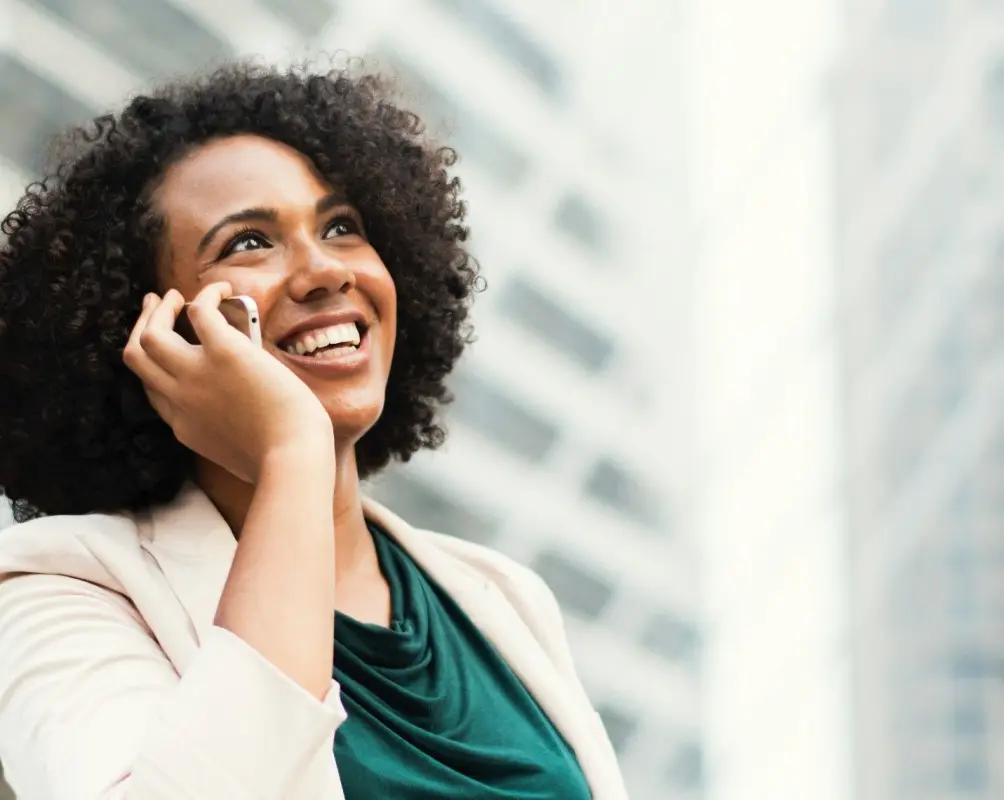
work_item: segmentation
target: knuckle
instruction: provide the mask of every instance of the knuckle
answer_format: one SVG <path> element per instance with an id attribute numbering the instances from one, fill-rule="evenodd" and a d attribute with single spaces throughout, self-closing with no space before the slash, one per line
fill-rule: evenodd
<path id="1" fill-rule="evenodd" d="M 139 336 L 139 344 L 142 349 L 148 351 L 151 349 L 156 349 L 161 342 L 161 335 L 156 330 L 146 329 Z"/>

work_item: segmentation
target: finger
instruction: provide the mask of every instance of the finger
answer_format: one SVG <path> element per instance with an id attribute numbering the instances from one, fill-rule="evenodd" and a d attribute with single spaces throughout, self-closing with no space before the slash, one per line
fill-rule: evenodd
<path id="1" fill-rule="evenodd" d="M 140 341 L 147 334 L 140 334 L 135 345 L 127 347 L 123 355 L 123 360 L 128 368 L 139 377 L 147 392 L 154 391 L 163 394 L 171 391 L 178 381 L 170 373 L 157 363 Z"/>
<path id="2" fill-rule="evenodd" d="M 227 343 L 234 345 L 245 339 L 229 323 L 219 309 L 221 302 L 232 295 L 232 290 L 229 284 L 223 283 L 207 287 L 189 306 L 189 317 L 201 343 L 208 348 Z"/>
<path id="3" fill-rule="evenodd" d="M 218 307 L 223 299 L 233 296 L 233 290 L 231 284 L 225 281 L 219 281 L 208 285 L 200 291 L 193 301 L 193 304 L 207 304 L 213 307 Z"/>
<path id="4" fill-rule="evenodd" d="M 140 343 L 140 336 L 146 328 L 150 318 L 161 301 L 160 297 L 154 294 L 147 294 L 143 300 L 141 312 L 131 331 L 123 352 L 123 360 L 132 370 L 142 354 L 142 347 Z"/>
<path id="5" fill-rule="evenodd" d="M 144 296 L 140 313 L 131 331 L 127 344 L 138 344 L 139 336 L 146 327 L 151 316 L 160 302 L 160 297 L 155 294 L 148 294 Z"/>
<path id="6" fill-rule="evenodd" d="M 138 335 L 139 345 L 145 355 L 153 361 L 158 367 L 172 376 L 177 377 L 193 366 L 194 360 L 198 357 L 197 350 L 188 344 L 174 329 L 175 322 L 184 304 L 184 297 L 172 288 L 164 296 L 150 315 L 145 328 Z M 143 363 L 142 359 L 137 357 L 137 364 Z"/>
<path id="7" fill-rule="evenodd" d="M 166 293 L 149 318 L 146 330 L 163 330 L 168 331 L 173 330 L 176 319 L 185 303 L 184 298 L 181 293 L 174 289 L 170 289 Z"/>

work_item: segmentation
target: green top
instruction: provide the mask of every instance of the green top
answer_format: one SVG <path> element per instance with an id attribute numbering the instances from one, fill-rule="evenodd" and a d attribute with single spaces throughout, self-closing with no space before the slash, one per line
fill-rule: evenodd
<path id="1" fill-rule="evenodd" d="M 506 663 L 453 600 L 425 574 L 392 538 L 371 525 L 381 569 L 391 589 L 391 627 L 364 624 L 341 614 L 336 615 L 334 669 L 348 717 L 337 730 L 333 749 L 347 800 L 370 798 L 450 800 L 587 800 L 592 796 L 573 752 Z"/>

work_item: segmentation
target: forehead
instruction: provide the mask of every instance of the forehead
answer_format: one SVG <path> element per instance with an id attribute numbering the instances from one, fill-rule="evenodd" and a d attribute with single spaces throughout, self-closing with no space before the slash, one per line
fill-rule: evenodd
<path id="1" fill-rule="evenodd" d="M 168 168 L 154 196 L 155 202 L 169 222 L 205 220 L 211 224 L 215 219 L 231 213 L 253 207 L 282 209 L 287 206 L 312 206 L 318 199 L 331 193 L 333 188 L 323 180 L 307 157 L 285 144 L 257 136 L 242 135 L 216 140 L 200 146 Z"/>

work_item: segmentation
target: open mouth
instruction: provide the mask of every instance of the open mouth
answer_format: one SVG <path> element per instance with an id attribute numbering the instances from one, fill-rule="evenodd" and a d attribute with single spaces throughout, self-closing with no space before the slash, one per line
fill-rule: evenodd
<path id="1" fill-rule="evenodd" d="M 316 358 L 350 352 L 359 348 L 366 334 L 366 326 L 360 322 L 347 322 L 300 333 L 279 343 L 279 348 L 292 355 Z"/>

